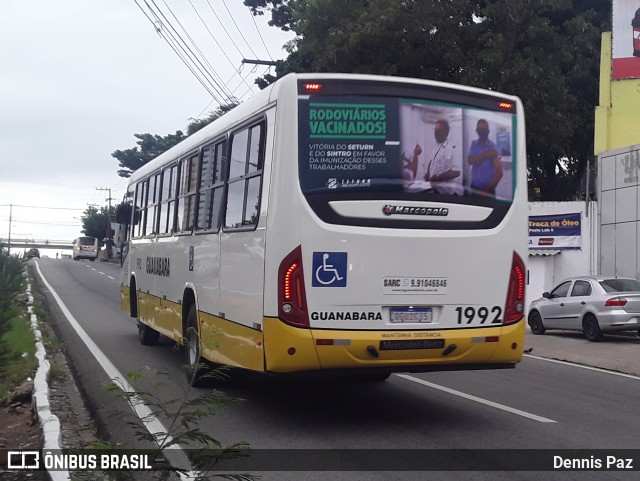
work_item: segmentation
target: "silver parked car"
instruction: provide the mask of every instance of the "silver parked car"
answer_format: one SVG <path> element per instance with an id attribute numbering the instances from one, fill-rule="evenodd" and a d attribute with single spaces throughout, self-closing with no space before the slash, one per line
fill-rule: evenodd
<path id="1" fill-rule="evenodd" d="M 604 332 L 619 331 L 637 331 L 640 336 L 640 281 L 635 279 L 600 276 L 584 276 L 566 279 L 550 292 L 544 292 L 543 297 L 532 302 L 529 313 L 528 322 L 533 334 L 542 335 L 548 329 L 578 330 L 583 332 L 588 341 L 599 341 Z"/>

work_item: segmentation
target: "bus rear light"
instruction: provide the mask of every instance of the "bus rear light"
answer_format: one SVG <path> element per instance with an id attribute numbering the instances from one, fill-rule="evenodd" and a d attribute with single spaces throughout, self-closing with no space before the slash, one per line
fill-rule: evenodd
<path id="1" fill-rule="evenodd" d="M 509 102 L 501 101 L 503 102 L 499 102 L 498 107 L 504 110 L 511 110 L 513 106 L 513 104 Z"/>
<path id="2" fill-rule="evenodd" d="M 280 319 L 290 324 L 300 327 L 309 327 L 309 320 L 307 310 L 301 247 L 299 246 L 283 259 L 279 267 L 278 276 L 278 314 Z"/>
<path id="3" fill-rule="evenodd" d="M 318 83 L 306 83 L 305 82 L 304 87 L 307 92 L 317 92 L 321 90 L 322 86 L 322 84 Z"/>
<path id="4" fill-rule="evenodd" d="M 292 278 L 293 274 L 299 266 L 297 263 L 293 263 L 286 272 L 284 282 L 284 300 L 288 302 L 292 300 L 292 289 L 293 291 L 292 282 Z"/>
<path id="5" fill-rule="evenodd" d="M 609 299 L 605 302 L 605 307 L 621 307 L 625 305 L 626 305 L 627 301 L 625 298 L 621 297 L 617 297 Z"/>
<path id="6" fill-rule="evenodd" d="M 520 321 L 524 315 L 525 281 L 525 267 L 524 263 L 518 254 L 514 251 L 513 257 L 504 312 L 503 325 L 511 324 Z"/>

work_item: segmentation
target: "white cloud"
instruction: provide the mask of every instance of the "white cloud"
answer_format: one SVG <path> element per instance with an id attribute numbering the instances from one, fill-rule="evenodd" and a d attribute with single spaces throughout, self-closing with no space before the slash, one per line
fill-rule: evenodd
<path id="1" fill-rule="evenodd" d="M 158 34 L 133 0 L 3 0 L 0 18 L 0 213 L 0 237 L 6 237 L 8 230 L 8 204 L 72 208 L 78 211 L 14 208 L 13 233 L 30 233 L 34 238 L 71 239 L 80 233 L 80 224 L 72 225 L 89 203 L 105 204 L 106 193 L 96 191 L 95 187 L 111 187 L 114 198 L 121 198 L 127 181 L 117 176 L 118 162 L 110 156 L 114 150 L 134 147 L 136 133 L 166 134 L 185 129 L 189 120 L 215 108 L 212 98 Z M 236 30 L 221 0 L 192 0 L 227 55 L 218 47 L 187 1 L 166 0 L 169 5 L 224 81 L 240 96 L 265 69 L 252 73 L 246 65 L 241 78 L 235 70 L 241 66 L 241 59 L 254 57 Z M 267 56 L 246 7 L 236 0 L 225 1 L 256 54 Z M 286 56 L 280 48 L 292 36 L 266 26 L 267 18 L 263 16 L 255 19 L 274 59 Z M 234 40 L 229 40 L 208 6 L 213 5 Z M 164 9 L 165 1 L 155 2 Z"/>

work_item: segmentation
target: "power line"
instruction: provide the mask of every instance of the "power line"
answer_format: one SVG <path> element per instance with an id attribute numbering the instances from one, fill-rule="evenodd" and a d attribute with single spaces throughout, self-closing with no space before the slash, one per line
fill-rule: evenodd
<path id="1" fill-rule="evenodd" d="M 255 28 L 269 57 L 272 61 L 274 60 L 270 53 L 270 52 L 259 29 L 254 16 L 250 11 L 249 13 Z M 236 27 L 240 31 L 227 5 L 225 0 L 222 0 L 224 5 L 232 19 L 232 20 Z M 253 53 L 254 57 L 258 58 L 259 56 L 250 48 L 251 52 Z"/>
<path id="2" fill-rule="evenodd" d="M 253 55 L 258 58 L 258 56 L 252 48 L 250 44 L 236 22 L 234 17 L 227 5 L 225 1 L 223 0 L 223 4 L 230 18 L 236 29 Z M 206 0 L 212 11 L 214 11 L 211 5 L 210 0 Z"/>
<path id="3" fill-rule="evenodd" d="M 57 207 L 39 206 L 32 206 L 13 204 L 2 204 L 0 207 L 9 207 L 14 206 L 12 207 L 31 208 L 37 209 L 58 210 L 68 210 L 81 211 L 84 209 L 72 208 Z"/>
<path id="4" fill-rule="evenodd" d="M 251 70 L 244 76 L 236 66 L 228 54 L 229 48 L 223 47 L 193 1 L 188 1 L 200 21 L 226 60 L 235 71 L 225 83 L 183 23 L 180 20 L 167 1 L 163 0 L 163 8 L 157 0 L 133 0 L 154 27 L 157 33 L 169 46 L 204 88 L 219 105 L 238 104 L 240 99 L 251 93 L 255 92 L 255 83 L 247 80 L 256 69 Z M 235 41 L 227 27 L 228 21 L 223 22 L 210 1 L 206 0 L 208 5 L 224 32 L 229 38 L 234 49 L 243 57 L 239 44 Z M 258 57 L 225 1 L 223 0 L 223 4 L 231 20 L 242 39 L 254 56 Z M 252 22 L 270 59 L 274 61 L 255 20 L 251 14 Z M 231 88 L 231 83 L 236 76 L 240 79 L 238 84 L 235 88 Z M 244 84 L 246 90 L 238 99 L 237 94 Z M 265 74 L 270 70 L 266 69 Z"/>
<path id="5" fill-rule="evenodd" d="M 224 24 L 221 20 L 217 14 L 209 1 L 210 0 L 207 0 L 210 9 L 218 21 L 218 22 L 231 41 L 232 41 L 233 45 L 240 55 L 240 56 L 244 56 L 230 34 L 227 30 Z M 195 7 L 191 1 L 192 0 L 189 0 L 193 8 L 195 9 Z M 245 42 L 246 44 L 246 40 L 245 38 Z M 249 48 L 251 49 L 250 45 Z"/>
<path id="6" fill-rule="evenodd" d="M 254 57 L 258 58 L 258 56 L 252 48 L 236 22 L 234 16 L 227 5 L 225 0 L 222 0 L 223 4 L 236 28 L 254 56 Z M 254 15 L 248 12 L 251 18 L 255 28 L 267 53 L 267 54 L 275 66 L 275 62 L 273 59 L 255 20 Z M 267 69 L 263 73 L 264 76 L 271 69 Z M 233 92 L 235 93 L 240 86 L 238 86 Z M 207 2 L 212 9 L 210 2 L 207 0 Z M 247 92 L 246 92 L 240 97 L 244 97 Z M 255 68 L 249 72 L 255 72 Z M 249 75 L 248 75 L 243 78 L 247 78 Z M 243 63 L 245 63 L 243 58 Z"/>
<path id="7" fill-rule="evenodd" d="M 154 27 L 159 36 L 165 41 L 199 82 L 217 103 L 222 104 L 220 97 L 213 91 L 215 90 L 203 76 L 196 71 L 195 67 L 191 65 L 192 60 L 183 53 L 179 52 L 180 47 L 172 37 L 171 41 L 165 33 L 164 25 L 159 19 L 156 13 L 151 8 L 145 0 L 145 3 L 153 15 L 156 19 L 156 21 L 147 13 L 137 0 L 133 0 Z"/>
<path id="8" fill-rule="evenodd" d="M 270 67 L 269 67 L 263 71 L 262 75 L 264 76 L 270 69 Z M 248 91 L 247 91 L 240 97 L 242 97 L 248 93 Z"/>
<path id="9" fill-rule="evenodd" d="M 190 35 L 177 17 L 167 3 L 163 0 L 163 2 L 169 11 L 189 40 L 193 46 L 198 52 L 211 71 L 212 76 L 215 77 L 214 81 L 227 98 L 231 103 L 237 103 L 230 93 L 226 84 L 222 80 L 213 67 L 204 54 Z M 191 4 L 194 9 L 196 8 Z"/>
<path id="10" fill-rule="evenodd" d="M 27 221 L 19 220 L 14 217 L 11 221 L 15 224 L 23 224 L 46 225 L 50 225 L 68 227 L 75 227 L 83 224 L 81 223 L 69 223 L 49 222 L 31 221 Z M 2 220 L 7 220 L 7 218 L 2 218 Z"/>
<path id="11" fill-rule="evenodd" d="M 235 69 L 234 63 L 232 61 L 226 53 L 218 41 L 215 37 L 198 11 L 191 1 L 189 0 L 189 2 L 193 8 L 196 14 L 201 21 L 212 38 L 231 66 Z M 251 86 L 247 83 L 246 79 L 241 76 L 240 77 L 247 86 L 251 88 Z M 234 46 L 237 48 L 234 42 Z"/>
<path id="12" fill-rule="evenodd" d="M 189 46 L 178 32 L 171 22 L 157 5 L 154 0 L 151 0 L 157 12 L 150 6 L 147 0 L 143 0 L 145 4 L 150 10 L 156 19 L 158 24 L 162 27 L 168 26 L 170 30 L 164 29 L 160 29 L 169 35 L 174 42 L 175 46 L 183 52 L 189 60 L 194 68 L 199 71 L 208 83 L 222 98 L 227 97 L 223 89 L 217 82 L 214 76 L 209 72 L 207 68 Z M 159 18 L 158 14 L 162 16 L 164 22 Z"/>

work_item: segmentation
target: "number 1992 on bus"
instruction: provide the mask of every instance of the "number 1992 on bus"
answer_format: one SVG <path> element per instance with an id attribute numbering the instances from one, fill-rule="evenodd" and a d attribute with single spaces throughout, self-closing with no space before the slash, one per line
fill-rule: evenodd
<path id="1" fill-rule="evenodd" d="M 477 308 L 469 306 L 465 308 L 461 307 L 457 307 L 455 310 L 457 313 L 457 324 L 484 324 L 488 322 L 490 324 L 502 324 L 502 309 L 500 306 L 486 307 L 481 307 Z"/>

